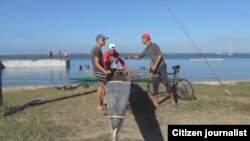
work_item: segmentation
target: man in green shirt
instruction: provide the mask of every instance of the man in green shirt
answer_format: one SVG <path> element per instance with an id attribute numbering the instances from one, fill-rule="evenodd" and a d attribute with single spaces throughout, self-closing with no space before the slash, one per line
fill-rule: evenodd
<path id="1" fill-rule="evenodd" d="M 172 86 L 169 83 L 167 75 L 167 66 L 164 60 L 163 56 L 159 47 L 157 44 L 151 42 L 150 34 L 148 33 L 144 33 L 142 36 L 142 43 L 147 46 L 146 47 L 145 49 L 140 55 L 128 56 L 125 58 L 136 59 L 140 59 L 146 56 L 149 57 L 152 62 L 152 64 L 151 73 L 160 75 L 158 76 L 160 77 L 154 77 L 153 80 L 154 98 L 154 104 L 157 108 L 159 106 L 158 101 L 158 95 L 159 81 L 160 81 L 166 86 L 167 90 L 171 97 L 172 103 L 172 107 L 175 108 L 176 108 L 177 104 L 176 102 L 176 98 L 172 90 Z"/>

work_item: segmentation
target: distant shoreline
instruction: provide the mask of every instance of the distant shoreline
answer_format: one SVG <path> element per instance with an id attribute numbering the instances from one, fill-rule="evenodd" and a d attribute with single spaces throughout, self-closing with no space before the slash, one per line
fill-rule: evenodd
<path id="1" fill-rule="evenodd" d="M 33 55 L 33 57 L 38 56 L 49 56 L 49 54 L 0 54 L 0 57 L 8 57 L 13 56 L 17 57 L 30 56 L 32 57 Z M 162 53 L 165 55 L 201 55 L 198 53 L 194 53 L 196 52 L 190 53 L 192 52 L 188 53 L 177 53 L 171 52 L 169 53 Z M 205 55 L 227 55 L 227 52 L 222 52 L 219 54 L 211 52 L 208 52 L 204 53 L 201 54 Z M 81 55 L 88 56 L 91 54 L 89 53 L 69 53 L 71 52 L 67 53 L 71 56 L 77 56 Z M 140 54 L 137 52 L 138 53 L 129 52 L 118 52 L 122 55 L 136 54 Z M 234 55 L 250 55 L 250 52 L 245 53 L 245 52 L 243 53 L 234 53 Z M 57 53 L 54 53 L 54 56 L 57 57 Z"/>

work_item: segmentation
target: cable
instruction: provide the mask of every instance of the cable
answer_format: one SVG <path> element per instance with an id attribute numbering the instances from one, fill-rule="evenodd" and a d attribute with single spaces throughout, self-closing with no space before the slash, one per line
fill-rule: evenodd
<path id="1" fill-rule="evenodd" d="M 183 25 L 175 14 L 174 12 L 169 5 L 166 0 L 162 0 L 165 5 L 165 6 L 169 12 L 174 18 L 181 28 L 182 30 L 190 41 L 194 47 L 195 49 L 204 61 L 208 67 L 209 69 L 212 73 L 219 83 L 223 88 L 225 93 L 231 96 L 232 96 L 232 94 L 228 89 L 222 82 L 219 77 L 215 72 L 212 67 L 208 62 L 206 58 L 204 58 L 204 56 L 196 44 L 188 33 L 186 29 L 185 29 Z"/>

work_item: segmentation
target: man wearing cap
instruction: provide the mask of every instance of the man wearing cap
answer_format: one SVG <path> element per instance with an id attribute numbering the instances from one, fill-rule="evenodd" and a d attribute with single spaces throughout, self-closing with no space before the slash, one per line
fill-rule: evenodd
<path id="1" fill-rule="evenodd" d="M 92 49 L 91 54 L 91 59 L 94 72 L 95 73 L 99 73 L 99 72 L 107 74 L 110 74 L 111 72 L 110 70 L 106 70 L 104 67 L 104 65 L 103 56 L 101 48 L 105 45 L 106 41 L 106 39 L 110 39 L 102 34 L 98 34 L 96 37 L 96 46 Z M 102 86 L 104 83 L 105 82 L 97 78 L 98 79 L 97 96 L 97 110 L 103 110 L 102 93 L 103 89 Z"/>
<path id="2" fill-rule="evenodd" d="M 116 45 L 113 43 L 112 42 L 109 46 L 108 52 L 107 50 L 103 55 L 104 64 L 104 68 L 107 70 L 111 70 L 111 66 L 114 61 L 118 63 L 118 62 L 114 60 L 118 60 L 121 64 L 126 72 L 127 70 L 128 72 L 128 68 L 126 64 L 120 55 L 116 50 Z M 114 64 L 117 65 L 119 64 Z"/>
<path id="3" fill-rule="evenodd" d="M 172 101 L 172 108 L 176 108 L 177 105 L 174 93 L 173 93 L 171 85 L 169 83 L 167 75 L 167 66 L 164 60 L 163 56 L 159 47 L 157 44 L 151 42 L 150 34 L 148 33 L 144 33 L 142 36 L 142 43 L 147 46 L 146 47 L 145 49 L 140 55 L 128 56 L 124 59 L 132 58 L 130 59 L 140 59 L 144 57 L 145 56 L 149 57 L 153 64 L 152 63 L 151 73 L 160 75 L 159 76 L 159 79 L 158 77 L 154 77 L 153 80 L 154 98 L 154 104 L 157 108 L 158 106 L 158 96 L 159 80 L 166 86 L 167 90 L 171 97 Z"/>

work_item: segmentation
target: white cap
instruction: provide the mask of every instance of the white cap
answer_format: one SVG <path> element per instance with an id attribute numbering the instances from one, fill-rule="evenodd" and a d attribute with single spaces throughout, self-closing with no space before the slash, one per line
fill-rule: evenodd
<path id="1" fill-rule="evenodd" d="M 116 45 L 113 43 L 112 42 L 109 46 L 109 49 L 114 50 L 116 49 Z"/>

